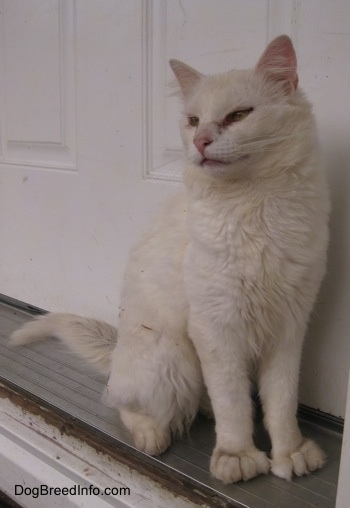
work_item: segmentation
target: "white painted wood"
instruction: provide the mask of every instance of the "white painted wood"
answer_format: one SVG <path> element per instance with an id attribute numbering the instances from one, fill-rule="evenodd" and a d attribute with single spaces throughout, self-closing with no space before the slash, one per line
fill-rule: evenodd
<path id="1" fill-rule="evenodd" d="M 100 453 L 85 443 L 71 436 L 63 435 L 56 427 L 49 425 L 40 417 L 22 409 L 6 399 L 0 399 L 0 452 L 1 490 L 24 508 L 70 507 L 97 508 L 105 508 L 112 506 L 119 508 L 126 507 L 158 508 L 173 507 L 194 508 L 194 504 L 183 498 L 176 496 L 164 489 L 157 483 L 118 462 L 107 455 Z M 60 489 L 51 495 L 45 495 L 50 487 Z"/>
<path id="2" fill-rule="evenodd" d="M 345 425 L 343 437 L 341 460 L 339 476 L 337 493 L 336 508 L 348 508 L 350 505 L 349 475 L 350 467 L 350 376 L 349 379 L 347 399 L 346 410 Z"/>
<path id="3" fill-rule="evenodd" d="M 176 98 L 168 96 L 167 81 L 172 78 L 166 61 L 171 57 L 182 59 L 205 73 L 223 71 L 229 67 L 252 67 L 268 40 L 282 32 L 292 35 L 298 52 L 300 83 L 313 103 L 320 127 L 321 144 L 329 173 L 333 202 L 329 270 L 309 331 L 302 368 L 300 396 L 302 402 L 338 416 L 344 416 L 350 355 L 349 329 L 350 273 L 347 253 L 350 247 L 349 208 L 347 199 L 350 119 L 349 108 L 350 70 L 348 65 L 350 4 L 347 0 L 289 0 L 282 2 L 275 0 L 181 0 L 128 0 L 51 0 L 47 2 L 28 0 L 24 9 L 21 0 L 2 0 L 0 9 L 2 18 L 0 100 L 1 163 L 0 168 L 0 243 L 1 292 L 46 309 L 93 315 L 116 324 L 120 290 L 128 251 L 153 214 L 177 185 L 181 171 L 181 148 L 177 131 L 179 104 Z"/>

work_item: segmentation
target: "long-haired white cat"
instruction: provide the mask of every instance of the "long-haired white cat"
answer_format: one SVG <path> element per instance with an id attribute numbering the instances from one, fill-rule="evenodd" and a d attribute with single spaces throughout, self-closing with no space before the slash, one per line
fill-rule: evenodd
<path id="1" fill-rule="evenodd" d="M 131 433 L 137 448 L 151 455 L 162 453 L 170 445 L 171 437 L 190 423 L 209 396 L 216 422 L 216 443 L 210 465 L 212 474 L 226 483 L 249 479 L 269 470 L 286 479 L 318 469 L 324 464 L 324 454 L 313 441 L 303 438 L 296 419 L 299 370 L 303 341 L 309 317 L 325 270 L 329 211 L 327 188 L 320 164 L 314 121 L 310 105 L 298 87 L 295 52 L 288 36 L 280 36 L 270 43 L 254 69 L 207 76 L 176 60 L 170 62 L 179 84 L 184 106 L 181 130 L 186 156 L 185 189 L 172 200 L 132 251 L 125 278 L 118 331 L 107 324 L 68 314 L 50 314 L 30 322 L 12 335 L 12 344 L 23 344 L 50 336 L 61 338 L 76 352 L 110 377 L 103 398 L 108 405 L 119 409 L 123 422 Z M 257 384 L 264 413 L 264 422 L 272 441 L 271 460 L 254 445 L 251 393 L 252 382 Z"/>

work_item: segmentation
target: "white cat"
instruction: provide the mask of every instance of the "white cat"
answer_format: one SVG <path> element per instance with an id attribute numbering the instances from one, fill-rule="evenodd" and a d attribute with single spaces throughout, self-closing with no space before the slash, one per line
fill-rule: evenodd
<path id="1" fill-rule="evenodd" d="M 281 36 L 270 43 L 253 70 L 236 70 L 213 76 L 205 76 L 175 59 L 170 62 L 180 87 L 184 105 L 181 131 L 187 160 L 184 176 L 185 190 L 175 196 L 131 253 L 122 296 L 119 332 L 105 323 L 66 314 L 50 314 L 29 323 L 12 335 L 12 344 L 22 344 L 53 335 L 63 340 L 75 351 L 110 377 L 103 398 L 108 405 L 119 408 L 121 416 L 139 449 L 151 455 L 161 453 L 170 445 L 171 434 L 179 432 L 193 420 L 208 392 L 216 422 L 216 443 L 210 467 L 213 476 L 227 483 L 249 478 L 270 471 L 286 479 L 315 470 L 323 465 L 325 456 L 317 445 L 301 436 L 296 417 L 300 358 L 307 322 L 325 270 L 328 229 L 329 201 L 324 175 L 320 166 L 314 121 L 309 102 L 297 88 L 296 55 L 288 36 Z M 264 421 L 272 442 L 271 461 L 253 442 L 251 388 L 253 380 L 257 384 L 264 411 Z"/>

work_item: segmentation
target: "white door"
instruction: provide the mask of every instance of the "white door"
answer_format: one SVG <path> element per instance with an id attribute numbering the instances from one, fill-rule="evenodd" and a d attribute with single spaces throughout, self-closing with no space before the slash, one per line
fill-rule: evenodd
<path id="1" fill-rule="evenodd" d="M 301 402 L 344 417 L 350 348 L 348 339 L 350 288 L 346 251 L 350 238 L 346 187 L 349 155 L 349 105 L 350 73 L 348 64 L 350 4 L 347 0 L 269 0 L 44 0 L 2 0 L 0 11 L 0 133 L 1 137 L 0 190 L 0 293 L 49 310 L 75 312 L 117 322 L 119 295 L 128 251 L 153 214 L 178 184 L 181 172 L 181 146 L 177 130 L 179 105 L 176 98 L 169 96 L 166 84 L 171 77 L 167 62 L 170 57 L 182 59 L 203 72 L 212 72 L 253 65 L 269 40 L 282 32 L 292 35 L 298 54 L 300 82 L 314 104 L 319 121 L 322 145 L 329 170 L 334 204 L 329 274 L 317 308 L 305 350 L 301 389 Z"/>
<path id="2" fill-rule="evenodd" d="M 139 0 L 44 0 L 3 0 L 1 4 L 1 124 L 0 248 L 1 293 L 49 310 L 71 311 L 115 321 L 123 272 L 130 245 L 136 238 L 152 213 L 173 187 L 166 181 L 153 181 L 147 173 L 146 162 L 149 152 L 146 146 L 145 125 L 148 120 L 148 97 L 144 94 L 147 78 L 145 63 L 148 57 L 145 13 Z"/>

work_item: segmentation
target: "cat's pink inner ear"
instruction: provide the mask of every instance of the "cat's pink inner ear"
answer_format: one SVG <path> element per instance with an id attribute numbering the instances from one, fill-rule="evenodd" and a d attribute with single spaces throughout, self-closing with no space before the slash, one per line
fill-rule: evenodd
<path id="1" fill-rule="evenodd" d="M 285 88 L 290 92 L 295 91 L 298 85 L 297 64 L 297 60 L 294 48 L 291 39 L 285 35 L 281 35 L 275 39 L 269 44 L 256 65 L 256 71 L 264 73 L 272 80 L 285 82 L 286 86 Z"/>
<path id="2" fill-rule="evenodd" d="M 203 75 L 191 67 L 177 60 L 173 59 L 169 62 L 180 86 L 182 92 L 184 96 L 188 96 L 203 77 Z"/>

